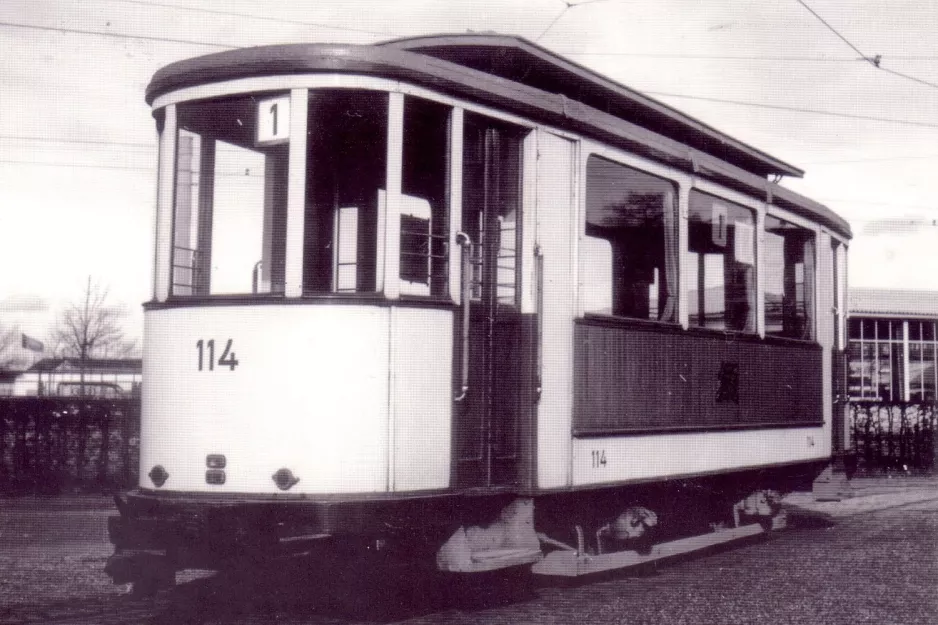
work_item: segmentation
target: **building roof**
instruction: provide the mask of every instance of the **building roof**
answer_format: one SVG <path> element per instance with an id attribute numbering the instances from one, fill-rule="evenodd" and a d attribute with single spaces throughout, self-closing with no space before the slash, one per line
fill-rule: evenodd
<path id="1" fill-rule="evenodd" d="M 849 293 L 849 315 L 872 315 L 894 317 L 919 317 L 938 318 L 938 291 L 860 288 L 850 288 Z"/>
<path id="2" fill-rule="evenodd" d="M 85 360 L 83 368 L 80 358 L 45 358 L 38 361 L 30 367 L 27 371 L 44 373 L 49 372 L 78 371 L 84 368 L 85 373 L 113 373 L 138 374 L 142 372 L 142 359 L 89 359 Z"/>
<path id="3" fill-rule="evenodd" d="M 20 375 L 21 371 L 8 370 L 4 370 L 0 369 L 0 383 L 10 383 L 14 382 L 16 378 Z"/>

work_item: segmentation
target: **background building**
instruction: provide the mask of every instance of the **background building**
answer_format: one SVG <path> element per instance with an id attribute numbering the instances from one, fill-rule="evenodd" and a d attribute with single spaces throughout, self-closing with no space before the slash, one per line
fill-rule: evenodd
<path id="1" fill-rule="evenodd" d="M 936 380 L 936 323 L 938 319 L 938 292 L 902 290 L 852 288 L 849 293 L 848 346 L 848 385 L 850 398 L 888 402 L 907 401 L 915 402 L 935 401 L 938 384 Z"/>
<path id="2" fill-rule="evenodd" d="M 13 383 L 13 396 L 69 396 L 118 397 L 129 396 L 139 393 L 142 376 L 142 359 L 88 359 L 83 362 L 76 358 L 47 358 L 38 361 L 26 371 L 20 373 Z"/>
<path id="3" fill-rule="evenodd" d="M 16 378 L 20 375 L 19 371 L 0 370 L 0 396 L 8 396 L 13 395 L 14 385 Z"/>

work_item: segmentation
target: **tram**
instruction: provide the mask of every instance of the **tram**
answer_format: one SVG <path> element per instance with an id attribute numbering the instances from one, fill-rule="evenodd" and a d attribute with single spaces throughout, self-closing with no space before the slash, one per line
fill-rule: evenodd
<path id="1" fill-rule="evenodd" d="M 106 567 L 114 581 L 154 589 L 185 568 L 222 569 L 241 556 L 279 559 L 325 544 L 393 549 L 403 557 L 425 558 L 442 571 L 469 573 L 524 566 L 546 575 L 573 576 L 620 567 L 781 527 L 779 496 L 814 479 L 831 462 L 835 418 L 834 373 L 844 345 L 844 296 L 849 224 L 831 210 L 776 183 L 803 171 L 518 36 L 469 34 L 428 36 L 368 45 L 311 44 L 270 46 L 222 52 L 175 63 L 157 71 L 146 91 L 160 139 L 152 300 L 146 303 L 139 486 L 119 498 L 108 528 L 115 550 Z"/>

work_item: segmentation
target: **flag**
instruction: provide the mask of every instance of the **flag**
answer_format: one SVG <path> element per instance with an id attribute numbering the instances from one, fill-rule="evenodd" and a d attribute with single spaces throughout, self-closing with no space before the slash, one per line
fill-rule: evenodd
<path id="1" fill-rule="evenodd" d="M 44 346 L 42 342 L 26 335 L 22 334 L 21 342 L 22 348 L 32 351 L 36 352 L 40 352 L 44 351 Z"/>

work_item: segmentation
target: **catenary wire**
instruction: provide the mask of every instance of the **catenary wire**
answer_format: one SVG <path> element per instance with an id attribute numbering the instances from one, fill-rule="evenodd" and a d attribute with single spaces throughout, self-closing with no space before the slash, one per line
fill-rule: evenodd
<path id="1" fill-rule="evenodd" d="M 912 120 L 903 120 L 892 118 L 844 113 L 814 109 L 760 103 L 682 94 L 652 91 L 640 91 L 646 95 L 686 99 L 753 107 L 825 116 L 891 123 L 928 128 L 938 128 L 938 123 L 920 122 Z"/>
<path id="2" fill-rule="evenodd" d="M 830 24 L 821 16 L 810 7 L 807 3 L 802 0 L 795 0 L 813 15 L 826 27 L 851 48 L 865 60 L 872 62 L 865 54 Z"/>
<path id="3" fill-rule="evenodd" d="M 90 35 L 123 39 L 129 39 L 164 42 L 232 49 L 242 48 L 242 46 L 206 42 L 186 39 L 141 35 L 134 35 L 81 29 L 47 26 L 0 21 L 0 26 L 52 32 L 77 34 Z"/>
<path id="4" fill-rule="evenodd" d="M 766 55 L 762 56 L 724 55 L 706 55 L 684 54 L 652 53 L 613 51 L 608 52 L 586 51 L 556 50 L 557 53 L 569 56 L 606 56 L 644 58 L 656 58 L 694 60 L 739 60 L 743 61 L 802 62 L 831 62 L 854 63 L 858 61 L 868 61 L 862 57 L 837 57 L 780 55 L 776 56 Z M 938 60 L 938 56 L 924 56 L 890 55 L 890 59 L 899 60 L 933 61 Z"/>
<path id="5" fill-rule="evenodd" d="M 863 60 L 867 61 L 872 66 L 893 75 L 904 78 L 911 81 L 938 89 L 938 84 L 934 83 L 900 72 L 886 68 L 881 66 L 881 55 L 871 57 L 865 54 L 816 12 L 803 0 L 795 0 L 819 20 L 826 27 L 861 56 Z"/>
<path id="6" fill-rule="evenodd" d="M 141 0 L 106 0 L 110 2 L 171 9 L 217 15 L 237 17 L 285 24 L 320 27 L 328 29 L 374 35 L 398 37 L 402 35 L 385 31 L 375 31 L 350 27 L 338 26 L 321 23 L 296 20 L 253 14 L 185 6 L 168 3 L 152 2 Z"/>

